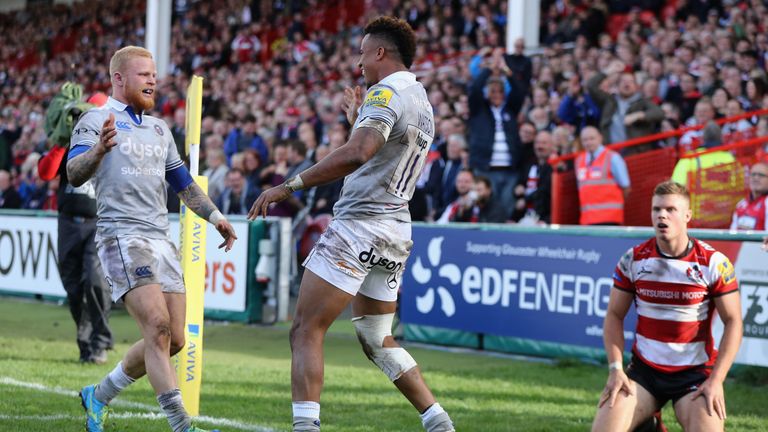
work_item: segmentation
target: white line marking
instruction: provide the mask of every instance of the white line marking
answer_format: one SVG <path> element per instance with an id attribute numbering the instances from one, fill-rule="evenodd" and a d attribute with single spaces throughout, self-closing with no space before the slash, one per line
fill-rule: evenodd
<path id="1" fill-rule="evenodd" d="M 160 419 L 165 420 L 165 416 L 157 406 L 135 402 L 116 400 L 112 402 L 111 406 L 115 406 L 139 409 L 152 412 L 146 413 L 122 412 L 111 412 L 108 417 L 122 419 L 138 419 L 136 418 L 155 420 Z M 204 416 L 193 417 L 196 422 L 237 429 L 250 432 L 276 432 L 272 429 L 252 424 L 243 423 L 232 419 Z M 49 387 L 41 384 L 21 381 L 5 376 L 0 376 L 0 385 L 4 385 L 30 389 L 74 398 L 78 396 L 78 392 L 58 387 Z M 51 421 L 64 420 L 79 421 L 84 419 L 84 417 L 61 414 L 29 416 L 16 416 L 4 414 L 0 414 L 0 420 L 20 420 Z"/>

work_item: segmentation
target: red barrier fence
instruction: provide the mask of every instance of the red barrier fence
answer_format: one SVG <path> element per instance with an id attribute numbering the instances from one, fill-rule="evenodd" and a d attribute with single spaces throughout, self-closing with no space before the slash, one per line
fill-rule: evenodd
<path id="1" fill-rule="evenodd" d="M 688 226 L 702 228 L 728 228 L 735 204 L 748 193 L 748 167 L 765 156 L 764 144 L 768 142 L 768 136 L 756 137 L 757 126 L 723 135 L 723 146 L 683 155 L 680 146 L 662 148 L 634 154 L 624 157 L 630 176 L 631 190 L 625 204 L 625 224 L 632 226 L 649 226 L 653 188 L 660 182 L 670 178 L 678 161 L 683 158 L 696 158 L 709 153 L 724 151 L 731 153 L 736 161 L 732 163 L 697 169 L 689 173 L 689 188 L 691 192 L 694 218 Z M 551 220 L 553 224 L 579 224 L 579 202 L 575 171 L 571 168 L 562 171 L 554 170 L 552 181 L 552 211 Z M 617 151 L 629 147 L 661 141 L 673 137 L 680 137 L 688 132 L 702 130 L 703 124 L 608 145 L 610 149 Z M 752 119 L 768 115 L 768 108 L 717 121 L 718 125 L 731 124 L 746 119 Z M 550 161 L 555 167 L 574 160 L 577 154 L 569 154 Z"/>

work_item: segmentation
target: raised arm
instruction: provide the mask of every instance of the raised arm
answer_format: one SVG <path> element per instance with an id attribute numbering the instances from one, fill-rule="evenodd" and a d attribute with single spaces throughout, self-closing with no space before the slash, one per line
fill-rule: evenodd
<path id="1" fill-rule="evenodd" d="M 587 83 L 587 92 L 594 101 L 602 108 L 611 96 L 600 88 L 601 83 L 607 78 L 615 79 L 624 69 L 624 64 L 620 61 L 614 60 L 609 65 L 604 72 L 599 72 L 589 79 Z"/>
<path id="2" fill-rule="evenodd" d="M 98 140 L 93 146 L 79 154 L 77 154 L 79 148 L 84 146 L 80 146 L 76 145 L 70 152 L 70 158 L 66 165 L 68 180 L 74 187 L 78 187 L 85 183 L 96 171 L 105 155 L 116 145 L 115 137 L 117 133 L 115 129 L 115 119 L 114 115 L 110 113 L 109 117 L 103 124 L 100 132 L 98 136 Z"/>

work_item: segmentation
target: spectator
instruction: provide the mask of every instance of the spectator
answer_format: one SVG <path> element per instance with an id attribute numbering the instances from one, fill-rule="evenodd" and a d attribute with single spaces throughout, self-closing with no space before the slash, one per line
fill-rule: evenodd
<path id="1" fill-rule="evenodd" d="M 481 176 L 476 176 L 474 180 L 474 194 L 475 198 L 473 204 L 469 207 L 462 205 L 457 206 L 456 213 L 451 217 L 449 217 L 451 222 L 490 223 L 504 223 L 507 219 L 507 211 L 502 207 L 498 201 L 493 199 L 492 184 L 488 178 Z"/>
<path id="2" fill-rule="evenodd" d="M 12 184 L 10 173 L 5 170 L 0 170 L 0 209 L 20 209 L 22 206 L 22 201 L 21 197 Z"/>
<path id="3" fill-rule="evenodd" d="M 751 138 L 753 137 L 754 126 L 749 120 L 742 118 L 742 119 L 726 123 L 722 125 L 722 131 L 725 143 L 735 142 Z M 725 116 L 729 118 L 742 115 L 743 111 L 739 101 L 732 99 L 726 102 Z"/>
<path id="4" fill-rule="evenodd" d="M 287 143 L 283 142 L 276 145 L 273 150 L 273 163 L 262 170 L 262 183 L 263 187 L 271 187 L 279 185 L 289 178 L 287 174 L 290 168 L 288 157 L 289 147 Z M 296 215 L 299 209 L 303 207 L 300 201 L 293 197 L 276 204 L 269 209 L 269 215 L 274 216 L 292 217 Z"/>
<path id="5" fill-rule="evenodd" d="M 715 117 L 718 118 L 727 117 L 727 102 L 731 99 L 727 91 L 721 87 L 717 87 L 713 92 L 710 99 L 715 110 Z M 741 106 L 737 99 L 732 99 L 735 100 Z"/>
<path id="6" fill-rule="evenodd" d="M 183 161 L 188 165 L 189 163 L 189 156 L 186 150 L 186 110 L 183 106 L 176 109 L 173 113 L 173 120 L 170 124 L 171 133 L 176 144 L 177 150 Z"/>
<path id="7" fill-rule="evenodd" d="M 616 143 L 655 133 L 658 129 L 659 124 L 664 117 L 663 111 L 651 101 L 643 97 L 638 91 L 638 87 L 634 74 L 625 72 L 625 66 L 621 61 L 612 61 L 604 73 L 597 73 L 587 83 L 587 92 L 601 110 L 600 128 L 604 139 L 607 143 Z M 607 78 L 618 79 L 618 90 L 616 95 L 612 95 L 600 89 L 600 85 Z M 623 152 L 627 155 L 652 149 L 654 144 L 636 146 L 628 147 Z"/>
<path id="8" fill-rule="evenodd" d="M 431 196 L 433 212 L 436 214 L 442 214 L 446 207 L 458 197 L 458 192 L 455 186 L 457 177 L 460 171 L 467 168 L 464 164 L 462 158 L 462 153 L 466 151 L 466 141 L 463 135 L 457 134 L 453 134 L 448 137 L 447 146 L 447 159 L 438 159 L 433 162 L 430 173 L 430 177 L 427 183 L 427 193 Z"/>
<path id="9" fill-rule="evenodd" d="M 261 192 L 261 190 L 254 188 L 248 184 L 242 170 L 236 169 L 232 169 L 227 173 L 226 180 L 227 186 L 221 194 L 217 205 L 224 214 L 232 214 L 243 215 L 247 214 L 251 206 Z"/>
<path id="10" fill-rule="evenodd" d="M 674 86 L 669 89 L 665 100 L 676 105 L 679 109 L 682 117 L 686 119 L 691 117 L 694 113 L 694 109 L 702 95 L 696 87 L 696 79 L 691 73 L 685 73 L 680 78 L 678 86 Z"/>
<path id="11" fill-rule="evenodd" d="M 734 211 L 731 224 L 730 229 L 735 230 L 757 230 L 762 231 L 766 230 L 766 223 L 768 212 L 768 206 L 766 202 L 766 197 L 768 197 L 768 163 L 764 162 L 758 162 L 750 167 L 749 178 L 749 187 L 750 191 L 747 197 L 739 201 Z"/>
<path id="12" fill-rule="evenodd" d="M 332 214 L 334 205 L 339 198 L 343 184 L 343 180 L 335 180 L 337 181 L 309 189 L 307 196 L 307 204 L 310 208 L 310 215 L 313 217 L 323 214 Z M 320 145 L 316 150 L 317 163 L 330 153 L 330 148 L 326 145 Z"/>
<path id="13" fill-rule="evenodd" d="M 689 119 L 686 123 L 687 126 L 702 125 L 706 125 L 715 118 L 715 110 L 709 98 L 702 98 L 696 105 L 694 112 L 694 117 Z M 685 153 L 690 152 L 700 147 L 704 128 L 696 130 L 690 130 L 684 133 L 680 139 L 679 144 L 680 152 Z"/>
<path id="14" fill-rule="evenodd" d="M 315 129 L 311 122 L 304 121 L 299 125 L 298 132 L 298 140 L 305 146 L 305 156 L 307 160 L 313 163 L 315 162 L 315 151 L 318 145 Z"/>
<path id="15" fill-rule="evenodd" d="M 241 152 L 247 148 L 252 148 L 259 152 L 261 160 L 268 160 L 269 155 L 267 146 L 263 139 L 257 132 L 257 121 L 255 116 L 251 114 L 247 114 L 244 119 L 243 126 L 232 130 L 227 137 L 224 144 L 224 152 L 229 160 L 234 153 Z"/>
<path id="16" fill-rule="evenodd" d="M 516 119 L 527 91 L 527 84 L 515 79 L 513 73 L 502 60 L 501 51 L 495 50 L 490 69 L 483 69 L 477 78 L 471 83 L 469 91 L 469 145 L 470 167 L 478 174 L 490 178 L 493 184 L 494 194 L 500 201 L 504 208 L 511 209 L 514 201 L 513 192 L 519 173 L 517 167 L 519 156 L 519 139 Z M 511 89 L 505 100 L 503 80 L 489 80 L 491 74 L 503 72 Z M 484 88 L 487 92 L 487 99 L 483 92 Z"/>
<path id="17" fill-rule="evenodd" d="M 207 151 L 206 158 L 206 163 L 208 167 L 202 174 L 208 178 L 208 195 L 213 202 L 217 202 L 223 191 L 226 187 L 226 180 L 228 169 L 226 163 L 226 157 L 221 149 L 212 149 Z"/>
<path id="18" fill-rule="evenodd" d="M 734 156 L 729 151 L 723 151 L 709 152 L 699 155 L 697 154 L 713 148 L 722 145 L 722 134 L 719 126 L 714 121 L 710 120 L 706 124 L 702 131 L 701 135 L 700 146 L 695 149 L 696 153 L 687 157 L 680 159 L 673 170 L 672 180 L 683 185 L 687 185 L 690 190 L 693 190 L 689 181 L 689 175 L 697 175 L 700 171 L 714 166 L 727 164 L 735 162 Z"/>
<path id="19" fill-rule="evenodd" d="M 576 157 L 576 173 L 578 185 L 580 208 L 580 225 L 622 225 L 624 221 L 624 201 L 629 192 L 630 182 L 626 164 L 619 154 L 604 147 L 602 143 L 602 136 L 596 128 L 588 126 L 581 131 L 581 140 L 584 150 Z"/>
<path id="20" fill-rule="evenodd" d="M 473 189 L 474 187 L 474 176 L 471 170 L 463 170 L 456 176 L 455 186 L 458 195 L 456 199 L 447 206 L 435 223 L 442 224 L 453 222 L 457 214 L 465 212 L 473 206 L 476 198 L 476 194 Z"/>
<path id="21" fill-rule="evenodd" d="M 548 160 L 555 154 L 555 148 L 554 139 L 551 133 L 547 131 L 540 131 L 536 136 L 534 147 L 537 163 L 530 165 L 524 172 L 528 174 L 525 183 L 520 182 L 516 188 L 517 199 L 515 209 L 517 216 L 516 220 L 525 224 L 549 223 L 551 210 L 551 178 L 553 170 Z"/>
<path id="22" fill-rule="evenodd" d="M 13 116 L 7 116 L 7 118 L 3 118 L 0 124 L 0 170 L 10 170 L 11 166 L 13 166 L 13 159 L 12 148 L 14 144 L 20 137 L 22 133 L 22 128 L 18 126 L 16 120 L 11 117 Z"/>
<path id="23" fill-rule="evenodd" d="M 569 79 L 567 93 L 560 103 L 557 116 L 562 121 L 576 127 L 577 134 L 583 128 L 587 126 L 598 126 L 600 119 L 600 109 L 589 94 L 583 91 L 579 75 L 574 75 Z"/>
<path id="24" fill-rule="evenodd" d="M 512 73 L 512 79 L 519 83 L 530 83 L 533 77 L 533 67 L 531 59 L 524 55 L 525 43 L 524 38 L 520 37 L 514 41 L 513 50 L 512 54 L 505 55 L 505 61 L 507 66 Z M 525 90 L 527 95 L 528 90 L 526 86 Z"/>
<path id="25" fill-rule="evenodd" d="M 536 161 L 534 150 L 534 142 L 537 131 L 536 125 L 530 121 L 524 121 L 519 126 L 519 136 L 520 140 L 518 164 L 518 172 L 524 173 L 527 168 Z"/>
<path id="26" fill-rule="evenodd" d="M 246 149 L 243 153 L 243 171 L 247 181 L 255 188 L 259 188 L 261 181 L 261 168 L 262 170 L 260 155 L 255 149 Z"/>
<path id="27" fill-rule="evenodd" d="M 302 172 L 313 165 L 313 161 L 307 158 L 307 148 L 303 142 L 297 139 L 289 142 L 287 147 L 288 151 L 287 155 L 289 166 L 286 176 L 289 178 L 297 174 Z"/>
<path id="28" fill-rule="evenodd" d="M 719 200 L 718 194 L 724 191 L 732 191 L 743 189 L 743 170 L 731 153 L 723 150 L 717 151 L 707 151 L 722 145 L 722 136 L 720 127 L 714 121 L 710 120 L 703 129 L 701 145 L 695 152 L 680 159 L 675 166 L 671 180 L 686 186 L 691 192 L 691 208 L 694 220 L 699 220 L 706 217 L 706 207 L 707 203 L 715 202 Z M 707 182 L 704 169 L 710 172 L 718 171 L 716 175 L 710 176 L 719 178 L 714 182 Z"/>

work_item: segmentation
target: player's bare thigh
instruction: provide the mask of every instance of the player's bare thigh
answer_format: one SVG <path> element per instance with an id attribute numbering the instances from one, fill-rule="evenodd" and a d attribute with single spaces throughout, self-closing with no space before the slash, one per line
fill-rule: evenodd
<path id="1" fill-rule="evenodd" d="M 305 326 L 318 329 L 327 329 L 354 297 L 323 279 L 307 268 L 303 276 L 299 293 L 294 320 L 294 327 Z"/>
<path id="2" fill-rule="evenodd" d="M 634 430 L 639 425 L 650 418 L 658 408 L 656 400 L 646 389 L 639 385 L 635 381 L 629 380 L 634 390 L 634 394 L 630 395 L 624 392 L 619 393 L 612 408 L 607 402 L 601 407 L 599 407 L 592 427 L 592 432 L 603 431 L 607 432 L 628 431 Z"/>
<path id="3" fill-rule="evenodd" d="M 711 416 L 707 411 L 706 400 L 704 396 L 697 397 L 694 401 L 692 398 L 693 392 L 684 396 L 677 401 L 674 406 L 676 416 L 684 431 L 689 432 L 705 431 L 709 432 L 724 431 L 724 420 L 719 418 L 720 417 L 713 411 Z"/>

